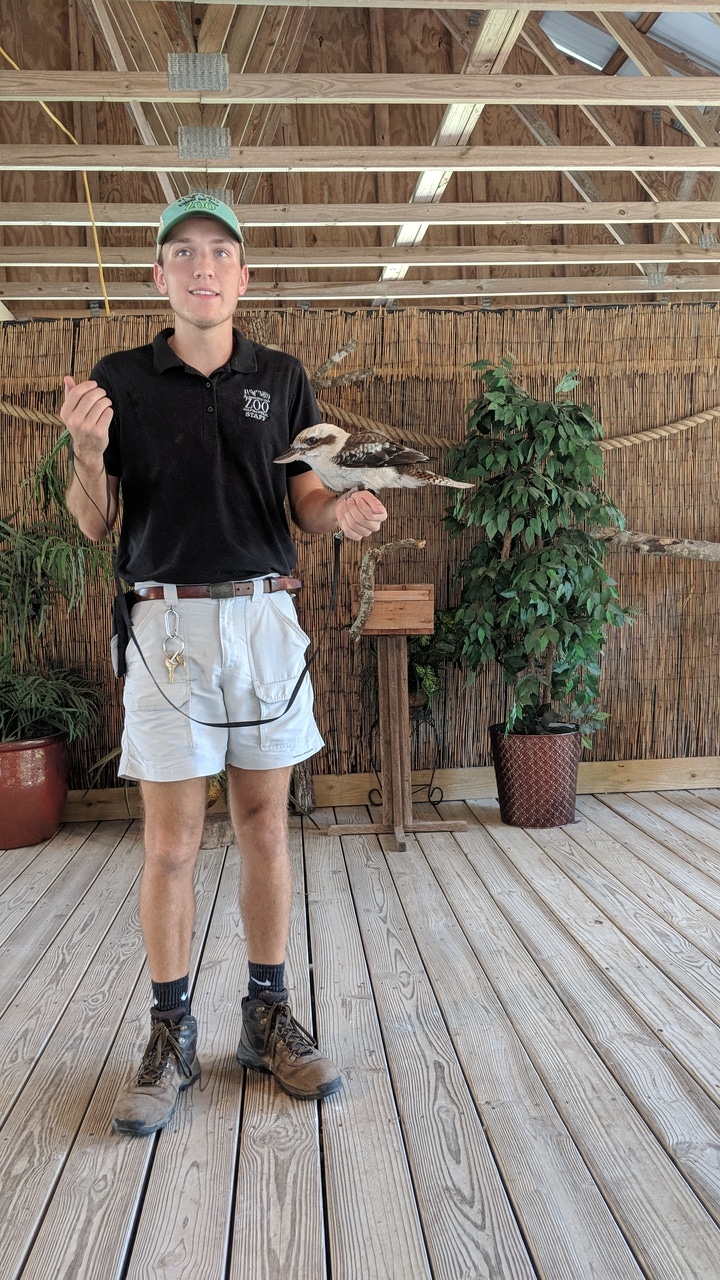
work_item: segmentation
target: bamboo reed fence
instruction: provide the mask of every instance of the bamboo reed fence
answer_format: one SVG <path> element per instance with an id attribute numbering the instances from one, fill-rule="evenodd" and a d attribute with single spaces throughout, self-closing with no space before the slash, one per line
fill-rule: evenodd
<path id="1" fill-rule="evenodd" d="M 237 321 L 249 336 L 291 352 L 313 370 L 346 344 L 356 344 L 336 371 L 373 370 L 372 376 L 325 385 L 320 394 L 325 407 L 452 441 L 464 437 L 464 409 L 480 386 L 470 362 L 512 355 L 522 382 L 534 395 L 549 396 L 563 372 L 580 370 L 579 396 L 592 406 L 611 440 L 681 420 L 720 405 L 720 313 L 714 303 L 511 310 L 242 310 Z M 604 653 L 602 691 L 610 722 L 596 738 L 591 758 L 599 760 L 715 755 L 719 745 L 714 713 L 720 697 L 717 567 L 706 562 L 649 557 L 618 549 L 607 553 L 623 602 L 641 607 L 636 625 L 610 636 Z M 351 643 L 350 583 L 356 582 L 363 546 L 345 542 L 337 612 L 327 619 L 332 565 L 330 538 L 296 534 L 303 589 L 298 600 L 302 624 L 322 645 L 314 666 L 317 715 L 327 746 L 312 762 L 315 774 L 338 774 L 369 771 L 375 714 L 361 676 L 370 659 L 370 642 Z M 625 513 L 629 528 L 677 537 L 720 541 L 720 519 L 714 493 L 720 458 L 720 419 L 708 414 L 681 432 L 605 452 L 605 488 Z M 147 342 L 168 321 L 164 313 L 7 323 L 0 332 L 0 399 L 44 414 L 59 412 L 63 374 L 84 378 L 101 355 Z M 463 555 L 463 540 L 450 541 L 442 524 L 448 493 L 427 490 L 387 494 L 390 516 L 382 532 L 383 542 L 409 537 L 426 540 L 425 549 L 387 557 L 379 571 L 378 581 L 434 581 L 437 607 L 453 606 L 459 598 L 453 575 Z M 85 615 L 68 618 L 60 607 L 40 655 L 61 663 L 76 663 L 104 684 L 107 708 L 99 734 L 74 750 L 72 786 L 85 786 L 88 766 L 120 741 L 121 697 L 107 660 L 109 621 L 104 587 L 94 583 Z M 469 690 L 460 671 L 449 670 L 444 691 L 431 706 L 440 742 L 438 767 L 468 767 L 489 763 L 487 725 L 501 718 L 506 700 L 496 670 L 487 669 Z M 1 415 L 0 514 L 18 509 L 23 480 L 57 439 L 58 427 Z M 420 722 L 413 734 L 413 767 L 430 768 L 436 753 L 432 726 Z M 428 450 L 441 470 L 445 455 L 440 447 Z M 112 786 L 115 777 L 107 772 L 101 782 Z"/>

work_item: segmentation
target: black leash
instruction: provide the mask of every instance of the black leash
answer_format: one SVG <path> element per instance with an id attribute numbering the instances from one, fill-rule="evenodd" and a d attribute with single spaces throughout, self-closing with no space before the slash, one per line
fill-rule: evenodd
<path id="1" fill-rule="evenodd" d="M 147 661 L 135 634 L 130 611 L 127 602 L 127 595 L 117 570 L 117 555 L 113 554 L 112 567 L 116 590 L 116 595 L 113 609 L 117 631 L 119 619 L 127 632 L 127 643 L 133 643 L 154 685 L 163 698 L 176 712 L 194 723 L 207 727 L 233 728 L 242 727 L 252 727 L 273 723 L 288 713 L 297 697 L 303 682 L 319 650 L 319 640 L 306 660 L 284 710 L 276 716 L 258 720 L 210 722 L 199 719 L 182 710 L 167 695 L 158 682 Z M 340 553 L 344 535 L 341 531 L 333 534 L 334 551 L 331 595 L 323 631 L 335 609 L 339 579 Z M 72 439 L 69 445 L 69 456 L 75 477 L 86 496 L 101 516 L 108 535 L 112 536 L 109 521 L 112 498 L 107 470 L 105 470 L 106 496 L 107 503 L 105 516 L 88 492 L 74 467 L 74 453 Z M 123 659 L 122 671 L 118 670 L 119 676 L 125 673 L 125 667 Z M 117 607 L 120 617 L 114 612 Z"/>

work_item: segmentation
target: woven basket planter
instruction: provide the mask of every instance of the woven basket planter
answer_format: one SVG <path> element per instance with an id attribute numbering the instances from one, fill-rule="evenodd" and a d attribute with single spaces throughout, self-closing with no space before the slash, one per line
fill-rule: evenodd
<path id="1" fill-rule="evenodd" d="M 565 825 L 574 821 L 578 766 L 581 749 L 581 738 L 578 730 L 566 733 L 529 735 L 511 734 L 505 737 L 503 725 L 493 725 L 490 729 L 492 752 L 497 784 L 501 818 L 504 824 L 532 828 L 546 828 Z"/>

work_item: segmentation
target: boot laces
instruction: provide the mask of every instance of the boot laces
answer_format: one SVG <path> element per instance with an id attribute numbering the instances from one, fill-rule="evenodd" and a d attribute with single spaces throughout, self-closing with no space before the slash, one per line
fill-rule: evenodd
<path id="1" fill-rule="evenodd" d="M 171 1059 L 174 1058 L 181 1074 L 188 1079 L 193 1073 L 185 1058 L 179 1038 L 178 1029 L 160 1020 L 153 1024 L 149 1042 L 142 1059 L 137 1078 L 137 1086 L 153 1086 L 159 1083 Z"/>
<path id="2" fill-rule="evenodd" d="M 290 1005 L 286 1003 L 276 1005 L 273 1009 L 271 1015 L 272 1037 L 272 1047 L 273 1053 L 277 1040 L 281 1041 L 295 1057 L 307 1056 L 313 1053 L 317 1046 L 317 1042 L 312 1036 L 292 1015 Z"/>

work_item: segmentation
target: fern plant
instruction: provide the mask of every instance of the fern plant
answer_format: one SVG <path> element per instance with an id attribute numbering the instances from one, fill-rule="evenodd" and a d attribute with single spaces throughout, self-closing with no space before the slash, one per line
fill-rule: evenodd
<path id="1" fill-rule="evenodd" d="M 458 571 L 463 591 L 457 616 L 464 626 L 462 654 L 472 674 L 489 662 L 498 662 L 511 695 L 505 725 L 506 732 L 523 733 L 557 732 L 578 726 L 585 746 L 608 717 L 597 704 L 601 655 L 607 626 L 622 626 L 635 612 L 621 607 L 615 583 L 602 564 L 606 545 L 591 534 L 594 527 L 624 527 L 624 517 L 599 486 L 603 458 L 597 443 L 603 432 L 588 406 L 575 404 L 569 397 L 578 380 L 574 372 L 563 377 L 550 401 L 532 398 L 513 378 L 513 362 L 505 358 L 497 367 L 484 360 L 472 364 L 484 383 L 484 391 L 467 407 L 468 429 L 465 442 L 450 452 L 449 472 L 460 479 L 477 481 L 477 488 L 460 492 L 446 517 L 452 536 L 471 529 L 478 536 Z"/>

